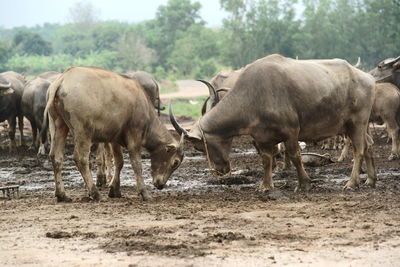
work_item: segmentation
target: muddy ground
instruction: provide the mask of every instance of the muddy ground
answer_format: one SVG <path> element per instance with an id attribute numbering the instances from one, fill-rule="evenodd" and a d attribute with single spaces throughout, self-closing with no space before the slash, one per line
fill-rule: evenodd
<path id="1" fill-rule="evenodd" d="M 72 145 L 68 146 L 63 174 L 67 192 L 73 199 L 73 203 L 56 203 L 53 191 L 54 185 L 52 171 L 47 160 L 38 161 L 34 152 L 21 148 L 11 155 L 5 147 L 0 150 L 0 185 L 20 184 L 20 198 L 0 198 L 0 266 L 111 266 L 218 266 L 377 266 L 400 266 L 400 176 L 399 161 L 387 162 L 390 148 L 380 130 L 374 134 L 376 163 L 379 181 L 375 190 L 361 185 L 359 190 L 342 192 L 342 188 L 351 172 L 351 160 L 319 167 L 306 168 L 313 181 L 313 189 L 307 194 L 293 193 L 297 180 L 294 169 L 274 172 L 274 182 L 280 193 L 275 197 L 269 197 L 257 191 L 263 175 L 260 159 L 247 136 L 235 139 L 233 152 L 231 156 L 234 175 L 222 180 L 210 176 L 205 158 L 191 147 L 187 147 L 186 157 L 181 166 L 173 175 L 164 190 L 158 191 L 151 184 L 149 173 L 149 160 L 144 156 L 144 172 L 153 200 L 144 203 L 135 192 L 135 183 L 132 170 L 126 156 L 122 176 L 122 199 L 109 199 L 106 188 L 101 189 L 102 198 L 100 202 L 87 201 L 83 182 L 72 160 Z M 320 153 L 319 146 L 309 145 L 304 150 Z M 1 144 L 7 145 L 5 133 L 1 133 Z M 328 151 L 336 159 L 340 152 Z"/>

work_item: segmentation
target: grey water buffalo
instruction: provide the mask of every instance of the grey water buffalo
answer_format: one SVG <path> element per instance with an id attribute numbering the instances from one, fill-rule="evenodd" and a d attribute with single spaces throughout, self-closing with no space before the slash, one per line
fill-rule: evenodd
<path id="1" fill-rule="evenodd" d="M 9 125 L 10 151 L 15 150 L 16 146 L 15 135 L 16 129 L 17 119 L 18 117 L 18 124 L 20 135 L 20 144 L 23 145 L 25 144 L 23 134 L 23 117 L 21 107 L 21 99 L 25 82 L 25 78 L 20 74 L 12 71 L 0 73 L 0 86 L 1 90 L 0 99 L 0 122 L 7 120 Z"/>
<path id="2" fill-rule="evenodd" d="M 376 95 L 374 103 L 371 114 L 371 121 L 376 121 L 380 119 L 386 124 L 388 134 L 392 139 L 392 144 L 391 153 L 388 158 L 390 160 L 399 159 L 400 153 L 400 92 L 399 88 L 394 85 L 390 83 L 376 83 Z"/>
<path id="3" fill-rule="evenodd" d="M 382 61 L 373 69 L 369 72 L 375 79 L 378 82 L 388 82 L 393 84 L 400 88 L 400 56 L 396 58 L 389 58 Z"/>
<path id="4" fill-rule="evenodd" d="M 47 71 L 49 72 L 45 72 L 38 75 L 37 77 L 41 78 L 50 82 L 50 83 L 57 79 L 61 74 L 61 73 L 53 71 Z"/>
<path id="5" fill-rule="evenodd" d="M 89 166 L 89 155 L 92 142 L 98 143 L 105 142 L 111 142 L 115 164 L 115 172 L 110 185 L 109 197 L 120 197 L 120 174 L 123 164 L 122 146 L 127 148 L 136 178 L 138 192 L 145 201 L 150 198 L 143 181 L 140 151 L 144 147 L 150 154 L 153 183 L 156 188 L 162 189 L 170 176 L 179 166 L 183 158 L 183 135 L 180 142 L 176 141 L 158 117 L 151 102 L 138 82 L 125 76 L 101 69 L 92 67 L 73 67 L 64 72 L 49 88 L 49 96 L 45 112 L 45 116 L 49 115 L 49 125 L 51 140 L 50 157 L 53 165 L 56 187 L 55 194 L 59 202 L 71 200 L 66 196 L 61 176 L 63 161 L 64 148 L 68 131 L 72 132 L 75 145 L 73 158 L 84 179 L 90 198 L 99 199 L 99 192 L 94 184 Z"/>
<path id="6" fill-rule="evenodd" d="M 372 122 L 382 122 L 386 124 L 386 129 L 390 138 L 392 139 L 392 143 L 391 152 L 387 160 L 394 160 L 400 158 L 400 90 L 396 86 L 391 83 L 376 83 L 376 91 L 375 98 L 371 113 L 370 120 Z M 343 161 L 347 157 L 350 145 L 350 139 L 345 138 L 344 146 L 338 161 Z"/>
<path id="7" fill-rule="evenodd" d="M 157 82 L 154 77 L 150 74 L 146 72 L 142 71 L 132 71 L 125 74 L 127 76 L 138 81 L 139 83 L 143 88 L 150 99 L 154 106 L 158 111 L 159 116 L 160 114 L 160 110 L 166 109 L 165 108 L 161 102 L 159 94 L 159 86 Z"/>
<path id="8" fill-rule="evenodd" d="M 375 82 L 372 76 L 354 67 L 344 60 L 339 59 L 327 60 L 296 60 L 274 54 L 258 60 L 247 66 L 242 72 L 233 89 L 212 109 L 202 117 L 187 131 L 180 126 L 171 112 L 170 116 L 171 122 L 179 133 L 185 134 L 186 138 L 193 142 L 203 143 L 205 153 L 208 160 L 211 173 L 220 176 L 230 173 L 229 154 L 234 136 L 243 135 L 252 135 L 263 161 L 264 177 L 260 190 L 267 191 L 273 189 L 272 174 L 272 162 L 274 146 L 280 142 L 284 142 L 289 156 L 297 171 L 299 184 L 297 190 L 307 191 L 310 187 L 310 179 L 304 169 L 301 159 L 298 141 L 311 141 L 320 140 L 341 133 L 348 134 L 354 146 L 354 162 L 350 180 L 346 183 L 345 188 L 351 189 L 357 187 L 360 181 L 360 166 L 363 159 L 366 160 L 368 177 L 366 184 L 372 186 L 376 185 L 376 174 L 371 145 L 368 141 L 367 134 L 368 121 L 374 100 L 375 90 Z"/>
<path id="9" fill-rule="evenodd" d="M 36 148 L 40 145 L 39 153 L 44 154 L 44 145 L 39 137 L 38 133 L 41 131 L 43 122 L 44 112 L 47 103 L 46 99 L 46 95 L 51 82 L 57 78 L 62 74 L 55 72 L 47 72 L 37 76 L 37 77 L 30 81 L 26 83 L 22 97 L 22 110 L 23 114 L 30 122 L 32 129 L 32 137 L 33 135 L 32 144 L 32 148 Z"/>
<path id="10" fill-rule="evenodd" d="M 243 68 L 234 71 L 224 70 L 220 72 L 210 80 L 209 84 L 206 83 L 208 82 L 201 81 L 204 82 L 208 87 L 210 91 L 212 86 L 216 92 L 216 95 L 211 93 L 211 91 L 210 92 L 210 96 L 206 98 L 206 99 L 202 106 L 201 114 L 204 115 L 207 111 L 207 105 L 211 97 L 211 108 L 221 99 L 227 94 L 230 89 L 234 87 L 235 84 L 243 69 Z M 216 97 L 217 99 L 214 98 Z"/>

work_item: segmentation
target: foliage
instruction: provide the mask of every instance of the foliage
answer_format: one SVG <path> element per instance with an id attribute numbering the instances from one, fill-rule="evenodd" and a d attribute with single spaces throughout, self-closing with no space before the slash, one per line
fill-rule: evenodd
<path id="1" fill-rule="evenodd" d="M 3 72 L 7 70 L 6 67 L 6 63 L 12 54 L 12 49 L 9 41 L 5 40 L 0 40 L 0 72 Z"/>
<path id="2" fill-rule="evenodd" d="M 0 27 L 0 69 L 4 71 L 9 69 L 32 75 L 51 70 L 60 71 L 74 65 L 92 65 L 123 73 L 132 70 L 144 70 L 154 74 L 158 80 L 168 79 L 197 78 L 207 79 L 222 69 L 236 69 L 268 54 L 277 53 L 302 59 L 317 58 L 344 58 L 353 64 L 360 55 L 364 70 L 368 70 L 385 58 L 399 56 L 400 30 L 400 0 L 220 0 L 221 8 L 228 13 L 221 28 L 213 29 L 207 28 L 200 15 L 201 5 L 195 0 L 169 0 L 158 8 L 154 19 L 134 24 L 112 21 L 101 21 L 97 10 L 90 2 L 82 1 L 75 4 L 70 10 L 70 23 L 62 25 L 46 23 L 41 26 L 7 29 Z"/>
<path id="3" fill-rule="evenodd" d="M 14 36 L 13 40 L 13 44 L 16 48 L 17 53 L 25 54 L 30 55 L 42 55 L 47 56 L 51 54 L 52 50 L 51 44 L 50 43 L 45 41 L 40 35 L 27 30 L 21 30 Z"/>
<path id="4" fill-rule="evenodd" d="M 191 0 L 169 0 L 166 6 L 161 5 L 157 11 L 155 20 L 149 22 L 145 25 L 147 38 L 150 47 L 158 51 L 159 59 L 158 63 L 166 69 L 168 66 L 168 57 L 172 52 L 178 39 L 182 38 L 190 27 L 194 25 L 204 25 L 204 21 L 200 18 L 199 11 L 201 7 L 199 2 L 192 3 Z"/>

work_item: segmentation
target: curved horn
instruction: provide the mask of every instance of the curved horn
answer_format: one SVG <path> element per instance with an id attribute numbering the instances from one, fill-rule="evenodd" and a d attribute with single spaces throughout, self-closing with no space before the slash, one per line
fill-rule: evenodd
<path id="1" fill-rule="evenodd" d="M 354 66 L 354 67 L 359 68 L 357 67 L 361 66 L 361 60 L 359 56 L 357 62 Z"/>
<path id="2" fill-rule="evenodd" d="M 169 115 L 170 121 L 173 126 L 177 132 L 181 135 L 184 134 L 186 136 L 188 133 L 184 128 L 180 126 L 175 117 L 172 111 L 172 106 L 170 102 L 169 107 Z"/>
<path id="3" fill-rule="evenodd" d="M 10 82 L 7 84 L 0 84 L 0 89 L 9 89 L 11 87 L 11 83 Z"/>
<path id="4" fill-rule="evenodd" d="M 216 92 L 215 88 L 208 82 L 204 80 L 196 80 L 203 83 L 208 87 L 210 94 L 211 103 L 211 107 L 214 107 L 219 101 L 220 100 L 218 94 Z"/>
<path id="5" fill-rule="evenodd" d="M 204 115 L 207 111 L 207 105 L 208 101 L 210 98 L 211 97 L 207 97 L 203 104 L 201 111 L 202 116 L 204 116 Z"/>

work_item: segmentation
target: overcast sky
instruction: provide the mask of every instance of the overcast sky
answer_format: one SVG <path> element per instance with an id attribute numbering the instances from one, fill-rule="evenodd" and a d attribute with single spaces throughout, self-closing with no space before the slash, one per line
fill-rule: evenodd
<path id="1" fill-rule="evenodd" d="M 69 10 L 68 9 L 81 0 L 0 0 L 0 9 L 2 13 L 0 17 L 0 26 L 6 28 L 12 28 L 18 26 L 30 26 L 41 25 L 46 22 L 63 24 L 68 22 Z M 91 2 L 100 12 L 100 20 L 115 20 L 129 23 L 152 19 L 155 17 L 157 8 L 161 5 L 166 5 L 169 0 L 85 0 Z M 220 26 L 222 23 L 222 18 L 227 15 L 220 9 L 219 0 L 196 0 L 202 4 L 200 15 L 207 22 L 207 26 Z"/>

